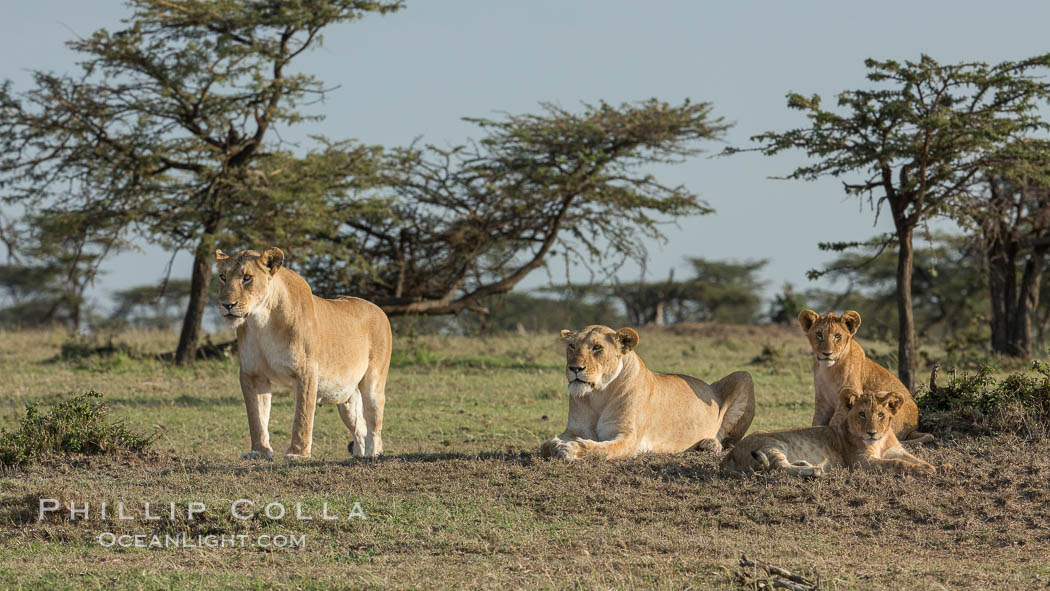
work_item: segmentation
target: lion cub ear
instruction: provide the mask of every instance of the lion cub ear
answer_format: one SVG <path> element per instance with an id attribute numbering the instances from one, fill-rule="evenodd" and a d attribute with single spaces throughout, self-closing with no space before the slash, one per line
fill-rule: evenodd
<path id="1" fill-rule="evenodd" d="M 800 325 L 806 333 L 808 332 L 815 322 L 819 319 L 819 315 L 814 311 L 810 309 L 804 309 L 799 313 L 797 318 Z"/>
<path id="2" fill-rule="evenodd" d="M 855 335 L 861 324 L 861 315 L 857 312 L 852 310 L 846 312 L 842 315 L 842 319 L 851 335 Z"/>
<path id="3" fill-rule="evenodd" d="M 903 405 L 905 401 L 903 395 L 895 392 L 889 392 L 879 401 L 885 404 L 892 415 L 895 415 Z"/>
<path id="4" fill-rule="evenodd" d="M 850 388 L 841 388 L 838 394 L 840 400 L 847 409 L 851 409 L 861 397 L 860 393 Z"/>
<path id="5" fill-rule="evenodd" d="M 621 352 L 626 353 L 634 350 L 639 343 L 640 337 L 634 329 L 628 328 L 623 328 L 616 332 L 616 339 L 620 344 Z"/>
<path id="6" fill-rule="evenodd" d="M 226 260 L 230 257 L 220 249 L 215 250 L 215 257 L 217 261 L 221 261 Z"/>
<path id="7" fill-rule="evenodd" d="M 571 337 L 575 336 L 576 332 L 568 329 L 564 329 L 560 331 L 560 338 L 563 343 L 567 342 Z"/>
<path id="8" fill-rule="evenodd" d="M 268 268 L 271 274 L 275 274 L 277 271 L 283 264 L 285 256 L 281 249 L 274 247 L 270 247 L 264 251 L 260 257 L 259 261 L 264 267 Z"/>

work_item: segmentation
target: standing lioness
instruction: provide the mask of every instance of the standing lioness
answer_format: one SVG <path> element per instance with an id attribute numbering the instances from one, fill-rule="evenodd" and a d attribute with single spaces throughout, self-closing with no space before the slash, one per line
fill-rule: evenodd
<path id="1" fill-rule="evenodd" d="M 638 333 L 629 327 L 616 331 L 604 326 L 589 326 L 578 332 L 563 330 L 560 335 L 566 347 L 567 362 L 566 373 L 571 398 L 566 431 L 541 445 L 541 455 L 571 460 L 588 455 L 598 455 L 610 458 L 625 457 L 646 451 L 670 453 L 696 448 L 720 452 L 723 445 L 738 441 L 747 430 L 754 416 L 754 389 L 750 375 L 740 370 L 711 385 L 690 376 L 652 373 L 634 351 L 639 341 Z"/>
<path id="2" fill-rule="evenodd" d="M 311 454 L 313 420 L 317 404 L 334 403 L 353 440 L 350 445 L 353 455 L 372 457 L 382 454 L 381 435 L 386 383 L 391 354 L 392 340 L 390 324 L 384 312 L 374 304 L 358 298 L 325 299 L 313 295 L 306 281 L 292 270 L 283 267 L 284 253 L 276 247 L 261 253 L 245 249 L 231 256 L 216 250 L 221 290 L 219 300 L 220 313 L 237 328 L 241 386 L 249 420 L 251 451 L 241 456 L 247 459 L 273 459 L 268 430 L 271 401 L 271 382 L 293 388 L 294 414 L 290 443 L 285 459 L 306 458 Z"/>

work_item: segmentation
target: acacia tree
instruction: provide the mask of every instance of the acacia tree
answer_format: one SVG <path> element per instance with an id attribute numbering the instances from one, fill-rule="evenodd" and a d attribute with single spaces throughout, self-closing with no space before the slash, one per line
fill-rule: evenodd
<path id="1" fill-rule="evenodd" d="M 1039 172 L 1036 180 L 1030 177 L 1012 178 L 992 174 L 983 185 L 983 191 L 961 212 L 979 228 L 987 267 L 990 306 L 991 342 L 993 352 L 1014 357 L 1029 357 L 1032 353 L 1033 330 L 1032 323 L 1039 304 L 1043 272 L 1050 249 L 1050 184 L 1045 170 Z M 1040 141 L 1038 166 L 1045 167 L 1050 160 L 1050 153 Z"/>
<path id="2" fill-rule="evenodd" d="M 711 115 L 710 103 L 669 104 L 652 100 L 615 107 L 607 104 L 585 105 L 582 114 L 545 104 L 541 114 L 509 115 L 501 120 L 469 119 L 488 133 L 480 141 L 448 149 L 412 147 L 389 151 L 383 162 L 380 189 L 336 198 L 341 224 L 334 233 L 317 234 L 314 241 L 332 245 L 332 251 L 311 256 L 302 269 L 316 291 L 326 294 L 355 293 L 375 301 L 389 314 L 451 314 L 468 309 L 483 310 L 485 298 L 507 292 L 557 252 L 564 258 L 571 277 L 579 278 L 582 264 L 613 268 L 626 259 L 644 260 L 646 240 L 661 239 L 660 219 L 707 213 L 712 210 L 684 187 L 664 185 L 646 170 L 653 164 L 676 163 L 698 152 L 697 141 L 720 138 L 729 126 Z"/>
<path id="3" fill-rule="evenodd" d="M 9 199 L 35 209 L 44 206 L 60 211 L 96 211 L 148 240 L 173 250 L 188 249 L 194 254 L 189 297 L 175 360 L 181 364 L 193 360 L 211 276 L 211 254 L 219 242 L 249 243 L 270 239 L 283 230 L 286 236 L 302 235 L 298 229 L 329 218 L 322 209 L 333 191 L 342 191 L 362 169 L 368 150 L 339 142 L 299 157 L 277 147 L 275 127 L 294 125 L 308 118 L 300 110 L 303 102 L 322 98 L 325 88 L 314 76 L 292 70 L 293 61 L 321 42 L 321 31 L 331 25 L 400 9 L 401 3 L 358 0 L 128 0 L 132 14 L 118 33 L 102 30 L 68 44 L 83 57 L 78 75 L 33 72 L 33 88 L 17 94 L 9 81 L 0 90 L 0 175 Z"/>
<path id="4" fill-rule="evenodd" d="M 119 228 L 109 225 L 109 218 L 96 210 L 80 211 L 60 211 L 44 208 L 21 216 L 18 220 L 0 224 L 0 238 L 6 246 L 9 264 L 0 273 L 0 286 L 6 291 L 10 305 L 1 315 L 3 323 L 24 326 L 66 325 L 73 333 L 80 331 L 84 317 L 85 293 L 101 272 L 100 267 L 107 254 L 124 246 Z"/>
<path id="5" fill-rule="evenodd" d="M 978 62 L 944 65 L 925 55 L 915 62 L 865 60 L 869 79 L 877 88 L 845 91 L 838 95 L 839 112 L 823 108 L 819 95 L 788 94 L 788 107 L 806 113 L 810 125 L 784 132 L 767 132 L 753 137 L 762 153 L 772 155 L 791 149 L 803 149 L 813 161 L 792 171 L 786 178 L 812 180 L 825 176 L 862 176 L 857 180 L 842 181 L 847 194 L 866 198 L 877 215 L 886 204 L 894 223 L 898 254 L 896 283 L 899 330 L 899 377 L 908 388 L 914 387 L 915 333 L 912 309 L 913 237 L 916 228 L 932 216 L 947 214 L 959 205 L 1003 147 L 1047 125 L 1036 112 L 1050 89 L 1037 75 L 1050 65 L 1050 53 L 1026 60 L 989 65 Z"/>

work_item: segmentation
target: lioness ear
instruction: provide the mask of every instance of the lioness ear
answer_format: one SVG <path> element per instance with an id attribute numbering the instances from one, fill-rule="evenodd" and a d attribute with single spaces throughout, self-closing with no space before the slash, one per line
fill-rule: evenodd
<path id="1" fill-rule="evenodd" d="M 808 332 L 815 322 L 819 319 L 819 315 L 814 311 L 810 309 L 803 309 L 798 315 L 798 321 L 805 332 Z"/>
<path id="2" fill-rule="evenodd" d="M 568 329 L 564 329 L 560 331 L 560 338 L 563 343 L 567 342 L 570 338 L 576 334 L 574 331 Z"/>
<path id="3" fill-rule="evenodd" d="M 640 337 L 634 329 L 628 328 L 623 328 L 616 332 L 616 339 L 620 344 L 621 352 L 626 353 L 634 350 L 639 343 Z"/>
<path id="4" fill-rule="evenodd" d="M 841 402 L 847 409 L 851 409 L 861 397 L 860 393 L 850 388 L 842 388 L 838 394 Z"/>
<path id="5" fill-rule="evenodd" d="M 283 264 L 285 255 L 281 249 L 274 247 L 272 247 L 265 250 L 260 257 L 259 261 L 264 267 L 268 268 L 271 274 L 275 274 L 282 265 Z"/>
<path id="6" fill-rule="evenodd" d="M 859 313 L 851 310 L 843 314 L 842 319 L 851 335 L 855 334 L 861 325 L 861 317 Z"/>
<path id="7" fill-rule="evenodd" d="M 222 249 L 217 249 L 215 252 L 215 257 L 217 261 L 221 261 L 226 260 L 230 257 L 221 250 Z"/>
<path id="8" fill-rule="evenodd" d="M 903 405 L 905 400 L 901 394 L 895 392 L 891 392 L 879 402 L 884 402 L 887 406 L 891 414 L 895 415 Z"/>

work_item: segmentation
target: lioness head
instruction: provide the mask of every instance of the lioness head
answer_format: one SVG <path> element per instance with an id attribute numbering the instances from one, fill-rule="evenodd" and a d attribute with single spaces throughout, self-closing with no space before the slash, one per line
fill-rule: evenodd
<path id="1" fill-rule="evenodd" d="M 839 393 L 840 401 L 849 409 L 846 420 L 846 426 L 848 435 L 866 445 L 873 445 L 888 434 L 892 432 L 891 421 L 893 417 L 903 404 L 905 400 L 901 394 L 892 392 L 866 393 L 860 393 L 844 387 Z"/>
<path id="2" fill-rule="evenodd" d="M 230 256 L 219 250 L 215 251 L 220 285 L 219 308 L 221 315 L 236 326 L 240 324 L 258 308 L 259 304 L 265 301 L 269 291 L 271 280 L 284 262 L 284 253 L 278 248 L 270 247 L 261 254 L 251 250 L 242 250 Z"/>
<path id="3" fill-rule="evenodd" d="M 861 316 L 855 311 L 847 311 L 841 317 L 833 313 L 819 315 L 812 310 L 806 309 L 798 314 L 798 320 L 808 339 L 817 361 L 820 365 L 828 367 L 833 366 L 843 353 L 848 351 L 850 343 L 861 323 Z"/>
<path id="4" fill-rule="evenodd" d="M 566 377 L 569 383 L 569 391 L 571 396 L 585 396 L 595 389 L 602 389 L 609 385 L 619 375 L 623 368 L 623 358 L 634 350 L 639 341 L 639 334 L 631 328 L 625 328 L 615 331 L 605 326 L 593 325 L 576 332 L 568 330 L 561 330 L 561 339 L 566 347 Z"/>

